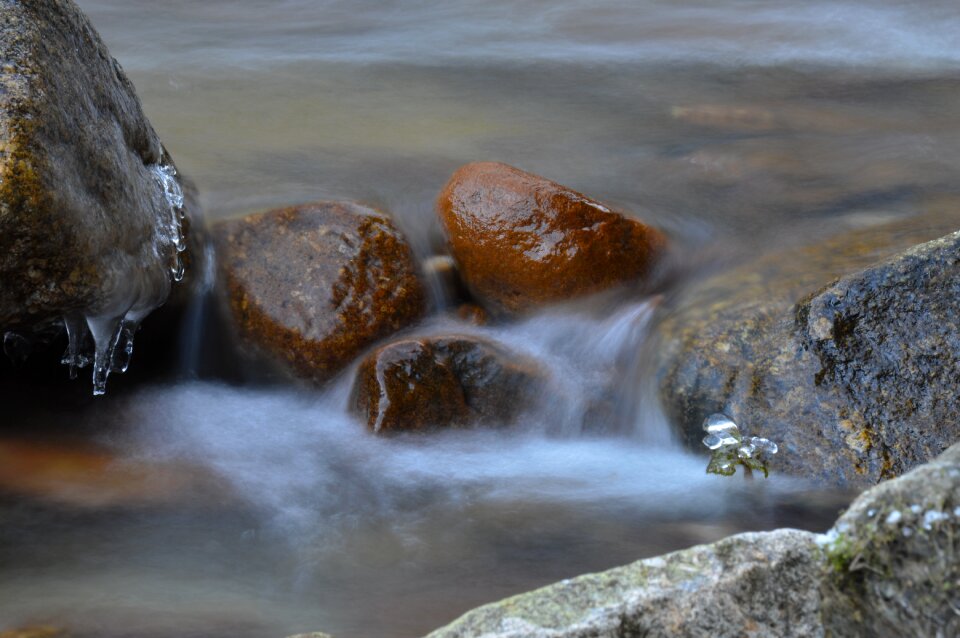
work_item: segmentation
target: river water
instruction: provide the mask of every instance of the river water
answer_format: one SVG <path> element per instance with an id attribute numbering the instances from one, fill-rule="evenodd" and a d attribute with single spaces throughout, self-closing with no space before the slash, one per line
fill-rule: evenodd
<path id="1" fill-rule="evenodd" d="M 309 0 L 79 0 L 139 90 L 145 109 L 182 171 L 195 179 L 210 219 L 315 199 L 358 199 L 390 211 L 423 257 L 443 249 L 432 201 L 452 170 L 470 160 L 498 160 L 541 174 L 627 210 L 669 231 L 682 250 L 684 277 L 849 227 L 915 214 L 956 189 L 960 157 L 960 11 L 953 2 L 809 2 L 793 6 L 743 0 L 680 3 L 564 0 L 410 2 Z M 30 436 L 0 438 L 0 629 L 35 622 L 71 627 L 78 636 L 277 636 L 318 629 L 338 637 L 417 637 L 472 607 L 551 582 L 743 531 L 788 526 L 823 531 L 851 496 L 778 476 L 752 482 L 707 476 L 704 457 L 680 449 L 658 407 L 642 351 L 656 300 L 634 298 L 566 306 L 511 324 L 479 329 L 436 315 L 414 332 L 475 331 L 537 358 L 551 372 L 550 388 L 532 414 L 508 430 L 377 440 L 345 412 L 350 370 L 323 392 L 194 375 L 199 362 L 187 355 L 181 380 L 131 388 L 68 411 L 42 403 L 19 415 L 13 430 Z M 188 329 L 190 353 L 211 335 Z"/>

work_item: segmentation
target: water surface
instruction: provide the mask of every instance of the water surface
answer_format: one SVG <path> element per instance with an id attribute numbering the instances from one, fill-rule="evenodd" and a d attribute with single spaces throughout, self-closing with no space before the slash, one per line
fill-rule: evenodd
<path id="1" fill-rule="evenodd" d="M 502 160 L 588 193 L 668 230 L 681 248 L 678 280 L 835 231 L 916 214 L 956 192 L 960 153 L 960 12 L 952 2 L 808 2 L 801 6 L 731 0 L 716 2 L 392 2 L 79 0 L 139 90 L 146 111 L 182 170 L 196 181 L 210 219 L 320 198 L 358 199 L 390 210 L 423 257 L 443 249 L 432 200 L 454 168 L 470 160 Z M 849 497 L 782 477 L 751 481 L 707 476 L 704 457 L 680 449 L 658 407 L 643 348 L 654 301 L 631 297 L 562 307 L 517 323 L 482 329 L 434 316 L 413 333 L 476 332 L 535 357 L 551 375 L 547 390 L 528 416 L 504 430 L 376 439 L 347 410 L 350 370 L 323 392 L 256 384 L 229 384 L 215 375 L 138 387 L 67 412 L 45 403 L 20 412 L 0 444 L 0 629 L 29 621 L 62 624 L 88 636 L 278 636 L 315 629 L 346 636 L 419 636 L 476 605 L 542 585 L 742 531 L 788 526 L 824 531 Z"/>

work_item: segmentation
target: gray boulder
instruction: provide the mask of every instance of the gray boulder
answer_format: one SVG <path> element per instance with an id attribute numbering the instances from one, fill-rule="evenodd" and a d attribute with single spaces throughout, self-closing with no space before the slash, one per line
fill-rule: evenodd
<path id="1" fill-rule="evenodd" d="M 29 335 L 43 332 L 55 323 L 65 323 L 72 343 L 67 362 L 78 368 L 88 362 L 82 346 L 89 330 L 96 345 L 95 384 L 101 392 L 110 369 L 126 365 L 113 356 L 125 352 L 138 322 L 168 299 L 172 281 L 181 279 L 185 264 L 180 254 L 185 248 L 189 190 L 142 111 L 134 89 L 85 16 L 71 0 L 1 0 L 0 5 L 0 311 L 0 331 Z"/>
<path id="2" fill-rule="evenodd" d="M 958 252 L 960 236 L 951 235 L 930 241 L 960 227 L 960 213 L 940 213 L 845 233 L 820 243 L 761 258 L 703 281 L 666 306 L 651 345 L 658 359 L 656 372 L 664 408 L 689 445 L 700 448 L 701 424 L 707 415 L 721 411 L 734 420 L 747 435 L 768 437 L 781 447 L 770 468 L 830 483 L 865 486 L 899 474 L 933 457 L 960 437 L 960 377 L 956 373 L 960 334 L 953 311 L 960 303 Z"/>
<path id="3" fill-rule="evenodd" d="M 960 448 L 958 444 L 933 462 L 863 493 L 826 535 L 790 530 L 744 534 L 596 574 L 582 576 L 473 610 L 450 625 L 431 633 L 428 638 L 559 638 L 696 637 L 939 636 L 956 636 L 960 628 L 960 564 L 955 558 L 960 550 Z"/>

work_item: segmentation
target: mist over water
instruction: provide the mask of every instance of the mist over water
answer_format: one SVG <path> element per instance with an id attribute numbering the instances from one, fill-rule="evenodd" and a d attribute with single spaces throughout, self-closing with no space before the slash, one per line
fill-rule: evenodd
<path id="1" fill-rule="evenodd" d="M 501 160 L 568 185 L 667 230 L 676 246 L 665 296 L 705 273 L 841 229 L 914 215 L 956 198 L 960 153 L 960 12 L 953 2 L 685 2 L 625 1 L 423 2 L 275 0 L 78 0 L 135 84 L 148 115 L 182 171 L 196 181 L 210 219 L 325 198 L 360 200 L 391 212 L 422 258 L 444 251 L 433 199 L 454 169 L 471 160 Z M 558 580 L 744 531 L 791 526 L 825 530 L 848 497 L 779 476 L 750 482 L 705 475 L 706 458 L 681 449 L 659 407 L 647 341 L 660 299 L 622 293 L 559 306 L 515 322 L 478 328 L 439 311 L 404 336 L 467 333 L 490 339 L 537 361 L 546 374 L 545 390 L 522 418 L 502 429 L 442 432 L 425 436 L 373 437 L 349 408 L 353 369 L 322 390 L 226 381 L 202 371 L 210 304 L 197 299 L 184 317 L 183 380 L 115 394 L 68 415 L 42 404 L 18 429 L 44 433 L 29 441 L 0 441 L 0 628 L 30 621 L 68 625 L 82 636 L 278 636 L 317 629 L 337 636 L 420 636 L 474 606 Z"/>

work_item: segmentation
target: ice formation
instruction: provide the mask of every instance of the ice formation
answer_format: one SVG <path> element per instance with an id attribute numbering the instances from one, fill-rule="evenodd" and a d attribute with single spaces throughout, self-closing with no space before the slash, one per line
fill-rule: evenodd
<path id="1" fill-rule="evenodd" d="M 61 362 L 70 368 L 70 378 L 76 378 L 78 370 L 92 364 L 93 395 L 98 396 L 105 394 L 107 379 L 112 372 L 122 373 L 127 371 L 132 356 L 134 337 L 141 321 L 152 311 L 164 303 L 168 297 L 172 281 L 182 281 L 184 274 L 184 265 L 181 254 L 186 248 L 182 222 L 185 216 L 184 195 L 178 179 L 176 167 L 162 154 L 160 162 L 147 168 L 158 185 L 158 192 L 165 214 L 157 225 L 152 242 L 153 258 L 165 265 L 162 271 L 135 263 L 131 263 L 130 278 L 116 277 L 110 282 L 108 298 L 95 309 L 64 316 L 63 322 L 68 338 L 68 347 Z M 89 343 L 92 337 L 92 349 Z"/>
<path id="2" fill-rule="evenodd" d="M 737 464 L 749 469 L 762 471 L 766 477 L 768 473 L 767 462 L 770 457 L 778 452 L 778 446 L 768 439 L 760 437 L 744 437 L 735 422 L 724 414 L 712 414 L 704 421 L 703 428 L 707 434 L 702 443 L 714 453 L 707 468 L 707 472 L 730 476 L 735 473 Z"/>

